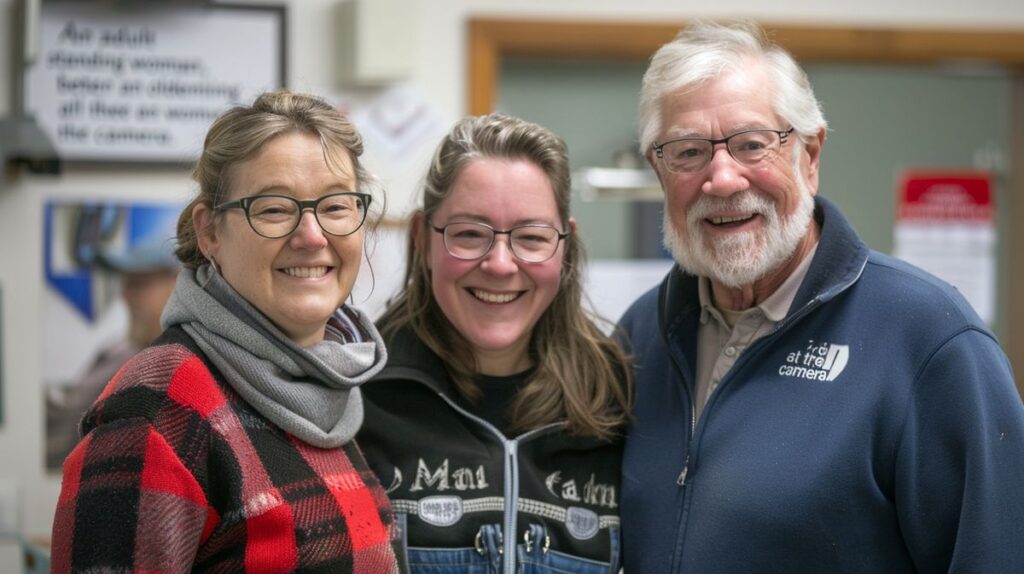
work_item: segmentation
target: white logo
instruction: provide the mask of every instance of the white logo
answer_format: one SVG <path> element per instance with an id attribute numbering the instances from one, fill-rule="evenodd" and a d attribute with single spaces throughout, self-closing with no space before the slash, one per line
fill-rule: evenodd
<path id="1" fill-rule="evenodd" d="M 556 471 L 546 476 L 545 483 L 548 491 L 554 496 L 563 500 L 574 502 L 581 502 L 592 505 L 613 508 L 617 508 L 616 486 L 611 484 L 598 483 L 593 472 L 581 488 L 574 479 L 563 480 L 561 471 Z"/>
<path id="2" fill-rule="evenodd" d="M 418 505 L 417 514 L 423 521 L 436 526 L 449 526 L 459 521 L 463 514 L 463 507 L 462 500 L 456 496 L 429 496 L 418 501 Z"/>
<path id="3" fill-rule="evenodd" d="M 450 468 L 449 461 L 446 457 L 437 468 L 433 470 L 421 457 L 418 461 L 415 478 L 408 492 L 417 492 L 422 490 L 429 489 L 441 492 L 453 489 L 457 491 L 479 490 L 489 487 L 483 464 L 474 469 L 467 467 Z M 393 484 L 391 488 L 397 488 L 397 484 Z M 396 480 L 401 480 L 401 474 Z"/>
<path id="4" fill-rule="evenodd" d="M 403 479 L 402 474 L 399 468 L 395 466 L 394 471 L 394 476 L 391 484 L 387 488 L 385 493 L 390 494 L 393 492 L 401 485 Z"/>
<path id="5" fill-rule="evenodd" d="M 778 375 L 821 381 L 833 381 L 843 372 L 849 360 L 850 350 L 848 345 L 844 345 L 824 342 L 816 343 L 811 339 L 805 349 L 792 352 L 788 354 L 783 365 L 779 366 Z"/>
<path id="6" fill-rule="evenodd" d="M 586 540 L 591 538 L 598 532 L 599 526 L 599 517 L 595 512 L 585 508 L 577 507 L 568 507 L 566 514 L 566 520 L 565 522 L 567 529 L 572 536 L 580 540 Z"/>

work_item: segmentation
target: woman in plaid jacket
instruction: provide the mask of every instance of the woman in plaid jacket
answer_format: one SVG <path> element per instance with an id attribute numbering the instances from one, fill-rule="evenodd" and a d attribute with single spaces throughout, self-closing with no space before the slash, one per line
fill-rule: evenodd
<path id="1" fill-rule="evenodd" d="M 185 266 L 162 318 L 165 333 L 118 372 L 81 422 L 82 440 L 67 459 L 53 530 L 52 571 L 243 572 L 284 572 L 298 570 L 381 573 L 400 571 L 388 499 L 353 440 L 364 416 L 358 387 L 383 367 L 387 355 L 378 333 L 365 315 L 345 305 L 360 266 L 371 180 L 359 162 L 362 140 L 346 117 L 318 98 L 281 91 L 262 95 L 252 106 L 232 108 L 212 125 L 193 175 L 201 191 L 179 218 L 177 254 Z"/>

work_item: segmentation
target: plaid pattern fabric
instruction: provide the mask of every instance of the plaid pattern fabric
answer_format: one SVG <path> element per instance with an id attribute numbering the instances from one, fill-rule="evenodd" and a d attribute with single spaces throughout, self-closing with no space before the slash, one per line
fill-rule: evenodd
<path id="1" fill-rule="evenodd" d="M 395 527 L 386 495 L 353 441 L 338 449 L 321 449 L 307 445 L 268 422 L 222 382 L 182 330 L 171 329 L 153 346 L 140 353 L 120 370 L 82 422 L 86 435 L 65 462 L 63 483 L 53 527 L 52 571 L 134 572 L 322 572 L 390 573 L 399 571 Z"/>

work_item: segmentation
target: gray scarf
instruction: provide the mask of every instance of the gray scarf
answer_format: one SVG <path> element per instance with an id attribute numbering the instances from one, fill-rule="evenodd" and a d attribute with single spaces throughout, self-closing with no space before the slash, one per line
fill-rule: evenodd
<path id="1" fill-rule="evenodd" d="M 229 385 L 258 412 L 287 432 L 316 447 L 333 448 L 347 443 L 360 428 L 363 418 L 362 402 L 358 387 L 382 369 L 387 358 L 382 338 L 372 323 L 364 314 L 350 307 L 339 309 L 328 323 L 324 340 L 306 348 L 298 346 L 259 311 L 240 296 L 218 273 L 203 265 L 197 270 L 184 269 L 178 275 L 176 287 L 160 319 L 164 329 L 179 324 L 224 375 Z"/>

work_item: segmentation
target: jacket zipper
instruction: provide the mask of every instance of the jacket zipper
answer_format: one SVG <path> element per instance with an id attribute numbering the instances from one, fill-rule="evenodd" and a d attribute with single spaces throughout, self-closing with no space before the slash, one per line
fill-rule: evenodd
<path id="1" fill-rule="evenodd" d="M 517 514 L 516 510 L 518 499 L 518 473 L 517 454 L 518 440 L 505 441 L 506 458 L 505 473 L 505 518 L 503 528 L 504 572 L 509 573 L 516 572 L 516 551 Z"/>
<path id="2" fill-rule="evenodd" d="M 467 411 L 441 392 L 436 393 L 457 412 L 487 429 L 499 440 L 505 453 L 504 510 L 505 517 L 503 524 L 502 540 L 504 572 L 511 573 L 516 572 L 516 548 L 517 514 L 519 483 L 518 460 L 518 445 L 525 440 L 548 431 L 561 427 L 564 423 L 557 422 L 533 429 L 514 439 L 508 439 L 495 427 L 487 421 L 478 417 Z"/>
<path id="3" fill-rule="evenodd" d="M 685 487 L 688 474 L 691 457 L 690 452 L 696 429 L 696 412 L 695 399 L 691 391 L 688 386 L 685 390 L 689 400 L 691 413 L 689 433 L 687 439 L 687 452 L 682 469 L 676 480 L 676 484 L 681 487 Z M 681 380 L 685 381 L 686 378 L 683 370 L 673 354 L 669 353 L 673 367 Z M 666 338 L 666 346 L 668 342 Z"/>

